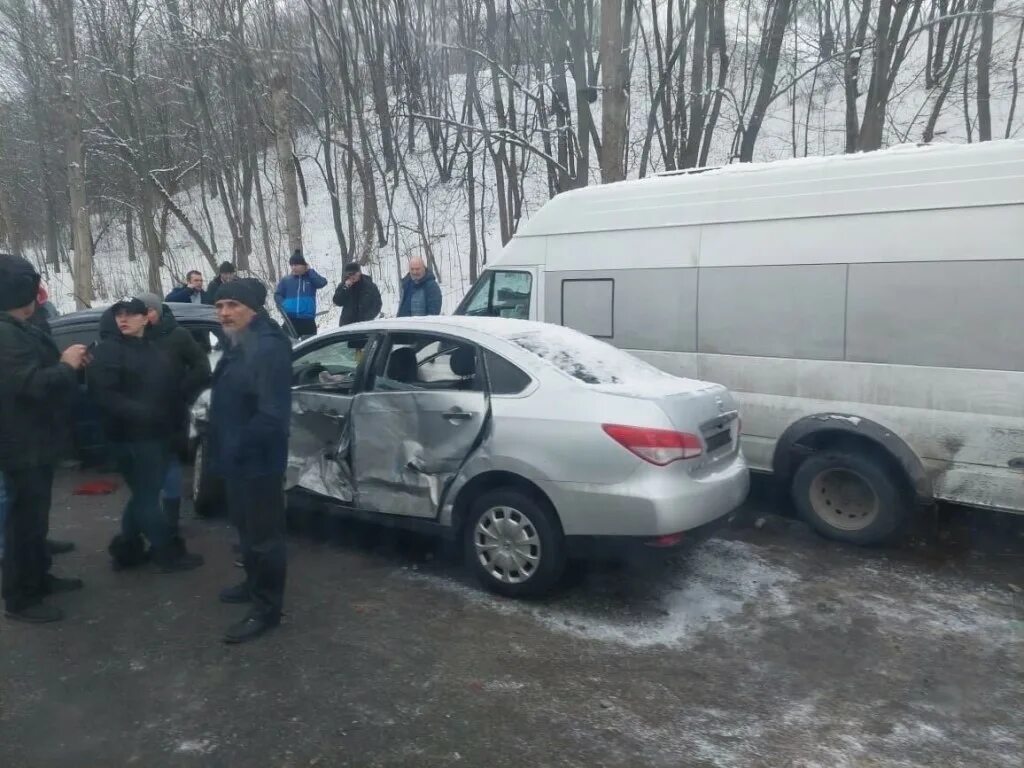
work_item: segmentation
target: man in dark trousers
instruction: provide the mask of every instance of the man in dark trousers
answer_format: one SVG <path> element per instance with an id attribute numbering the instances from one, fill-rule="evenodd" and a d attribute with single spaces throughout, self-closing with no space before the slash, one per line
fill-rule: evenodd
<path id="1" fill-rule="evenodd" d="M 40 276 L 26 259 L 0 253 L 0 470 L 3 474 L 7 498 L 2 575 L 2 594 L 8 619 L 36 623 L 56 621 L 63 617 L 62 611 L 41 601 L 49 594 L 80 589 L 83 583 L 77 579 L 60 579 L 49 574 L 50 556 L 46 545 L 54 468 L 68 444 L 67 427 L 71 420 L 69 410 L 76 388 L 76 374 L 87 362 L 86 346 L 74 344 L 61 354 L 50 338 L 28 321 L 36 308 Z"/>
<path id="2" fill-rule="evenodd" d="M 229 347 L 214 370 L 209 429 L 211 470 L 224 478 L 228 511 L 239 531 L 246 581 L 221 591 L 221 602 L 252 604 L 245 618 L 228 629 L 224 638 L 227 643 L 240 643 L 255 639 L 280 623 L 286 574 L 284 479 L 287 462 L 291 398 L 291 347 L 285 333 L 265 312 L 266 290 L 259 281 L 244 277 L 222 286 L 216 300 L 217 313 L 229 340 Z"/>
<path id="3" fill-rule="evenodd" d="M 220 264 L 218 271 L 218 275 L 210 283 L 203 297 L 203 303 L 211 305 L 215 303 L 217 293 L 222 285 L 235 279 L 236 277 L 236 270 L 233 263 L 225 261 Z"/>
<path id="4" fill-rule="evenodd" d="M 333 303 L 342 308 L 339 327 L 354 323 L 372 320 L 378 317 L 382 308 L 382 300 L 379 290 L 369 275 L 362 275 L 360 263 L 354 262 L 344 267 L 344 280 L 337 288 L 333 297 Z"/>
<path id="5" fill-rule="evenodd" d="M 164 305 L 156 294 L 146 293 L 138 296 L 147 309 L 147 326 L 146 334 L 167 356 L 173 368 L 173 380 L 176 384 L 175 427 L 171 437 L 171 445 L 162 496 L 163 508 L 170 524 L 175 538 L 179 537 L 182 478 L 182 457 L 188 451 L 189 408 L 199 395 L 210 384 L 211 374 L 209 358 L 189 331 L 179 325 L 170 309 Z"/>
<path id="6" fill-rule="evenodd" d="M 128 298 L 117 302 L 107 311 L 115 320 L 117 332 L 101 337 L 88 371 L 90 390 L 101 414 L 105 433 L 114 452 L 117 466 L 130 491 L 130 497 L 122 515 L 121 532 L 110 545 L 114 569 L 137 566 L 146 560 L 143 538 L 149 543 L 149 555 L 161 573 L 176 573 L 191 570 L 203 565 L 203 558 L 186 551 L 160 506 L 160 496 L 166 475 L 170 450 L 179 415 L 180 385 L 170 356 L 147 335 L 148 309 L 139 298 Z"/>
<path id="7" fill-rule="evenodd" d="M 424 260 L 417 256 L 409 259 L 409 271 L 402 281 L 398 317 L 436 316 L 441 314 L 442 306 L 442 296 L 440 288 L 434 276 L 428 269 Z"/>
<path id="8" fill-rule="evenodd" d="M 327 280 L 310 267 L 300 250 L 296 250 L 289 260 L 290 274 L 280 279 L 275 292 L 275 299 L 280 309 L 284 313 L 299 337 L 313 336 L 317 334 L 316 317 L 316 292 L 327 285 Z"/>
<path id="9" fill-rule="evenodd" d="M 198 304 L 203 303 L 204 291 L 204 279 L 202 273 L 196 270 L 190 270 L 186 275 L 185 284 L 174 289 L 165 296 L 165 301 L 171 303 L 189 303 Z"/>

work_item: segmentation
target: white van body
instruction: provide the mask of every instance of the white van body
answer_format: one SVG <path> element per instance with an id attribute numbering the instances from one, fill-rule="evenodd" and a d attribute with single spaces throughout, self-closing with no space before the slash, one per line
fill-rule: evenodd
<path id="1" fill-rule="evenodd" d="M 743 421 L 743 448 L 752 468 L 793 476 L 803 454 L 830 446 L 829 435 L 871 441 L 898 465 L 918 502 L 945 501 L 1024 513 L 1024 141 L 999 141 L 965 146 L 904 147 L 862 155 L 794 160 L 658 176 L 564 193 L 545 204 L 519 231 L 459 307 L 459 313 L 521 316 L 569 326 L 611 342 L 673 374 L 718 382 L 737 394 Z"/>

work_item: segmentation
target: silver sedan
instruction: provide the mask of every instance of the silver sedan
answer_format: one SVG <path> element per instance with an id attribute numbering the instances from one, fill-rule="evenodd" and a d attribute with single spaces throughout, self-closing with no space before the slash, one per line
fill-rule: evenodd
<path id="1" fill-rule="evenodd" d="M 467 561 L 487 588 L 511 596 L 543 593 L 556 583 L 573 548 L 594 541 L 669 547 L 681 542 L 684 533 L 718 520 L 740 504 L 748 492 L 748 470 L 738 444 L 739 420 L 732 394 L 720 385 L 670 376 L 607 344 L 567 328 L 528 321 L 460 316 L 376 321 L 349 326 L 299 344 L 293 354 L 293 410 L 288 479 L 292 495 L 350 514 L 450 536 L 462 542 Z"/>

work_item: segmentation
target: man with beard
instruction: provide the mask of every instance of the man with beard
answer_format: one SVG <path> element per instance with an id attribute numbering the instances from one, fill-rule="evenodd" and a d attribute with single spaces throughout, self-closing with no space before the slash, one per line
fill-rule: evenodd
<path id="1" fill-rule="evenodd" d="M 222 285 L 216 300 L 217 313 L 230 342 L 214 373 L 209 425 L 211 470 L 223 477 L 229 514 L 239 531 L 246 581 L 221 591 L 220 600 L 226 603 L 250 603 L 247 617 L 227 630 L 224 640 L 229 643 L 240 643 L 255 639 L 280 623 L 286 574 L 284 486 L 291 405 L 291 348 L 285 333 L 265 312 L 266 290 L 259 281 L 247 277 Z"/>

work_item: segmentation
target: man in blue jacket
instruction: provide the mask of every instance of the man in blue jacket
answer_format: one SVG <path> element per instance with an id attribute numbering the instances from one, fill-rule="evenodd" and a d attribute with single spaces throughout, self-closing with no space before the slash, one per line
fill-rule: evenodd
<path id="1" fill-rule="evenodd" d="M 204 284 L 204 279 L 202 274 L 196 270 L 190 270 L 186 275 L 185 284 L 174 289 L 166 295 L 164 301 L 170 303 L 191 303 L 198 304 L 203 303 L 204 292 L 203 288 Z"/>
<path id="2" fill-rule="evenodd" d="M 442 302 L 442 296 L 440 288 L 433 274 L 428 270 L 424 261 L 421 257 L 413 257 L 409 262 L 409 272 L 402 280 L 398 317 L 436 316 L 441 314 Z"/>
<path id="3" fill-rule="evenodd" d="M 327 280 L 310 267 L 299 250 L 295 250 L 289 261 L 291 273 L 280 280 L 275 291 L 275 298 L 279 307 L 287 317 L 299 337 L 316 335 L 317 329 L 315 320 L 316 310 L 316 292 L 327 285 Z"/>
<path id="4" fill-rule="evenodd" d="M 219 291 L 215 301 L 218 315 L 230 343 L 214 371 L 209 428 L 210 469 L 224 479 L 225 495 L 230 516 L 238 529 L 247 580 L 220 592 L 221 602 L 251 604 L 247 617 L 227 630 L 224 638 L 227 643 L 240 643 L 257 638 L 280 623 L 286 574 L 284 479 L 287 462 L 291 399 L 291 348 L 287 336 L 265 311 L 266 289 L 259 281 L 247 277 L 224 284 Z"/>

